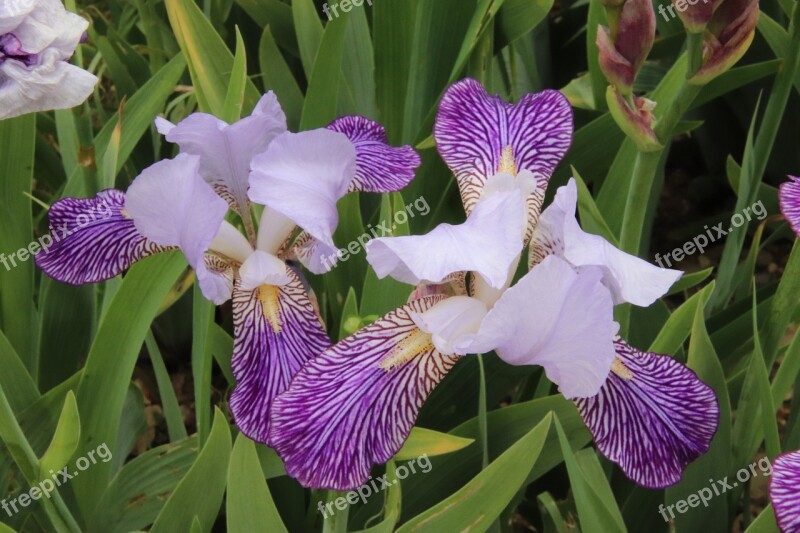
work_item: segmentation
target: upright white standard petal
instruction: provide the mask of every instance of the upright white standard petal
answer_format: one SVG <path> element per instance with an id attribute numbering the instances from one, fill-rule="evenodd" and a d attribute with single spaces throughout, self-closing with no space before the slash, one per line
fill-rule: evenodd
<path id="1" fill-rule="evenodd" d="M 484 353 L 493 350 L 506 362 L 513 365 L 538 365 L 543 367 L 549 379 L 558 385 L 561 393 L 569 399 L 595 396 L 607 378 L 616 355 L 613 339 L 619 328 L 613 319 L 613 304 L 610 292 L 601 282 L 602 272 L 597 268 L 588 268 L 578 272 L 564 260 L 554 256 L 549 256 L 503 294 L 486 316 L 471 344 L 460 348 L 470 353 Z"/>
<path id="2" fill-rule="evenodd" d="M 204 259 L 205 254 L 221 229 L 228 206 L 199 175 L 200 159 L 195 156 L 181 154 L 174 159 L 161 161 L 144 170 L 129 187 L 125 199 L 125 210 L 131 217 L 139 233 L 157 244 L 164 246 L 177 246 L 182 250 L 190 265 L 195 269 L 203 294 L 216 303 L 225 296 L 220 287 L 217 277 L 207 270 Z"/>
<path id="3" fill-rule="evenodd" d="M 550 254 L 558 255 L 575 267 L 597 266 L 603 270 L 603 281 L 612 292 L 615 304 L 626 302 L 643 307 L 649 306 L 666 293 L 673 284 L 684 274 L 680 271 L 660 268 L 645 261 L 620 250 L 600 236 L 587 233 L 582 230 L 575 217 L 577 202 L 577 187 L 573 178 L 567 185 L 559 189 L 553 202 L 541 215 L 531 243 L 531 255 L 535 263 Z"/>
<path id="4" fill-rule="evenodd" d="M 356 151 L 354 146 L 344 134 L 323 129 L 298 133 L 285 133 L 274 140 L 266 151 L 253 159 L 249 195 L 251 201 L 264 205 L 285 216 L 314 237 L 330 247 L 334 247 L 332 236 L 338 224 L 338 215 L 336 204 L 347 192 L 356 171 Z"/>
<path id="5" fill-rule="evenodd" d="M 479 329 L 482 322 L 487 313 L 487 306 L 478 299 L 467 296 L 454 296 L 441 301 L 422 313 L 412 313 L 411 317 L 421 330 L 432 335 L 432 341 L 437 350 L 446 355 L 466 355 L 467 351 L 462 351 L 462 346 L 468 346 Z"/>
<path id="6" fill-rule="evenodd" d="M 0 9 L 0 120 L 33 112 L 70 108 L 80 104 L 91 94 L 98 80 L 95 76 L 68 62 L 89 24 L 84 18 L 67 11 L 59 0 L 4 0 Z"/>
<path id="7" fill-rule="evenodd" d="M 261 250 L 257 250 L 246 260 L 240 269 L 241 284 L 241 288 L 247 291 L 251 291 L 263 285 L 280 286 L 284 286 L 290 283 L 293 279 L 287 269 L 286 263 L 275 256 Z"/>
<path id="8" fill-rule="evenodd" d="M 524 211 L 524 201 L 516 190 L 498 191 L 477 203 L 473 211 L 464 223 L 459 225 L 442 224 L 426 235 L 375 239 L 367 245 L 367 260 L 373 267 L 379 279 L 389 275 L 400 281 L 412 284 L 427 283 L 439 283 L 455 272 L 466 271 L 475 272 L 483 276 L 491 287 L 499 289 L 505 286 L 508 280 L 510 267 L 517 259 L 523 247 Z"/>
<path id="9" fill-rule="evenodd" d="M 175 126 L 161 117 L 155 121 L 158 131 L 166 136 L 167 141 L 178 144 L 182 153 L 197 155 L 200 159 L 200 174 L 238 213 L 245 213 L 249 208 L 247 193 L 251 162 L 256 155 L 263 152 L 276 137 L 287 131 L 286 119 L 274 93 L 269 92 L 261 98 L 252 115 L 230 125 L 212 115 L 203 113 L 193 113 Z M 245 223 L 249 222 L 249 217 L 245 217 Z"/>

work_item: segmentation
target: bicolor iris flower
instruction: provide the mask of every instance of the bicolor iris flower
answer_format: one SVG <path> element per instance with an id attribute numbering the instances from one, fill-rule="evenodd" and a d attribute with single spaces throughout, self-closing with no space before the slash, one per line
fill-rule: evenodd
<path id="1" fill-rule="evenodd" d="M 774 462 L 770 484 L 770 499 L 774 508 L 777 522 L 782 533 L 795 533 L 800 530 L 800 450 L 778 456 Z"/>
<path id="2" fill-rule="evenodd" d="M 406 441 L 420 409 L 432 390 L 463 355 L 493 351 L 511 365 L 540 365 L 567 398 L 575 400 L 600 450 L 638 484 L 659 488 L 678 482 L 685 466 L 708 449 L 720 416 L 714 393 L 689 370 L 670 357 L 640 352 L 617 337 L 612 306 L 624 302 L 647 306 L 663 295 L 682 273 L 653 266 L 614 247 L 600 237 L 583 232 L 575 219 L 577 191 L 574 181 L 559 190 L 552 205 L 540 213 L 548 180 L 572 141 L 572 114 L 566 99 L 554 90 L 527 96 L 514 106 L 488 94 L 478 82 L 467 79 L 452 86 L 443 97 L 435 129 L 438 150 L 457 178 L 468 219 L 462 225 L 441 225 L 426 235 L 376 239 L 368 246 L 368 258 L 379 277 L 387 275 L 418 286 L 408 303 L 311 359 L 274 403 L 271 441 L 291 475 L 307 486 L 339 490 L 353 489 L 367 480 L 372 466 L 390 460 Z M 530 272 L 512 286 L 513 276 L 526 243 L 530 245 Z"/>
<path id="3" fill-rule="evenodd" d="M 66 10 L 60 0 L 3 0 L 0 4 L 0 120 L 33 112 L 70 108 L 80 104 L 91 94 L 98 80 L 94 75 L 68 62 L 88 27 L 88 20 Z"/>
<path id="4" fill-rule="evenodd" d="M 779 189 L 779 202 L 781 211 L 784 217 L 789 223 L 791 227 L 798 236 L 800 236 L 800 178 L 789 176 L 790 181 L 782 183 Z"/>
<path id="5" fill-rule="evenodd" d="M 231 367 L 238 382 L 229 403 L 239 429 L 255 441 L 267 442 L 272 400 L 283 391 L 305 361 L 331 345 L 299 271 L 286 261 L 295 258 L 313 268 L 321 264 L 318 255 L 335 249 L 332 236 L 339 221 L 335 203 L 350 191 L 390 192 L 401 189 L 412 180 L 420 159 L 411 147 L 396 148 L 388 145 L 383 127 L 362 117 L 342 117 L 327 128 L 297 133 L 287 132 L 285 116 L 272 92 L 262 98 L 251 116 L 230 125 L 210 115 L 196 112 L 175 126 L 161 118 L 157 128 L 181 148 L 177 158 L 158 162 L 141 173 L 126 191 L 104 190 L 92 199 L 67 198 L 54 203 L 48 214 L 52 233 L 65 235 L 35 257 L 39 267 L 56 280 L 77 285 L 101 281 L 118 275 L 140 258 L 178 247 L 194 270 L 203 296 L 218 305 L 232 298 L 235 341 Z M 231 209 L 241 216 L 244 234 L 225 219 Z M 87 213 L 99 212 L 101 204 L 108 216 L 88 218 Z M 260 208 L 261 214 L 257 229 L 252 214 Z"/>

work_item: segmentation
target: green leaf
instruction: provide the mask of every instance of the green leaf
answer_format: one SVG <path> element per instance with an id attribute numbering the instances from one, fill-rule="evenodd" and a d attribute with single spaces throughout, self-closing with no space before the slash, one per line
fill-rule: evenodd
<path id="1" fill-rule="evenodd" d="M 791 253 L 774 297 L 771 302 L 767 319 L 761 330 L 761 337 L 763 341 L 763 351 L 767 365 L 771 367 L 777 356 L 778 350 L 785 332 L 791 321 L 800 300 L 800 241 L 795 240 Z"/>
<path id="2" fill-rule="evenodd" d="M 280 0 L 234 0 L 266 31 L 271 31 L 280 46 L 295 57 L 300 57 L 297 45 L 297 39 L 293 19 L 292 7 Z"/>
<path id="3" fill-rule="evenodd" d="M 88 529 L 91 532 L 101 532 L 122 533 L 144 529 L 155 521 L 167 498 L 190 469 L 197 458 L 198 453 L 196 436 L 185 439 L 151 449 L 130 461 L 119 471 L 103 493 L 96 512 L 91 518 Z"/>
<path id="4" fill-rule="evenodd" d="M 355 333 L 360 329 L 362 321 L 360 314 L 359 316 L 357 297 L 354 288 L 350 287 L 348 294 L 342 309 L 342 316 L 340 324 L 338 340 L 341 340 Z"/>
<path id="5" fill-rule="evenodd" d="M 183 417 L 170 377 L 153 334 L 149 332 L 146 337 L 145 342 L 156 379 L 162 408 L 166 421 L 170 441 L 175 442 L 187 438 L 187 432 L 184 424 Z"/>
<path id="6" fill-rule="evenodd" d="M 33 380 L 23 364 L 20 358 L 2 331 L 0 329 L 0 367 L 2 371 L 0 375 L 0 385 L 5 390 L 12 409 L 16 412 L 20 412 L 35 402 L 41 397 Z"/>
<path id="7" fill-rule="evenodd" d="M 543 448 L 553 418 L 552 414 L 548 414 L 543 420 L 501 455 L 471 481 L 450 497 L 410 520 L 398 529 L 398 533 L 417 531 L 438 532 L 442 531 L 485 530 L 492 524 L 525 481 Z"/>
<path id="8" fill-rule="evenodd" d="M 714 389 L 720 405 L 720 418 L 718 430 L 707 453 L 688 466 L 680 483 L 666 490 L 665 505 L 671 505 L 708 486 L 709 479 L 723 479 L 731 473 L 731 406 L 726 380 L 719 361 L 706 329 L 702 306 L 697 306 L 689 349 L 688 366 L 695 371 L 699 378 Z M 728 505 L 726 497 L 713 499 L 702 512 L 680 514 L 676 515 L 675 525 L 678 530 L 693 531 L 711 531 L 728 522 Z"/>
<path id="9" fill-rule="evenodd" d="M 672 313 L 657 337 L 650 346 L 648 351 L 664 354 L 675 354 L 683 345 L 693 328 L 698 311 L 704 309 L 714 289 L 713 282 L 701 291 L 691 297 Z"/>
<path id="10" fill-rule="evenodd" d="M 299 126 L 304 96 L 291 70 L 286 63 L 276 43 L 270 28 L 266 27 L 263 32 L 259 47 L 259 61 L 265 89 L 274 91 L 287 117 L 287 123 L 290 129 L 295 129 Z"/>
<path id="11" fill-rule="evenodd" d="M 597 528 L 602 531 L 607 532 L 627 531 L 610 487 L 593 450 L 584 450 L 574 453 L 560 423 L 556 417 L 555 424 L 570 481 L 570 486 L 574 496 L 582 529 L 587 531 Z"/>
<path id="12" fill-rule="evenodd" d="M 398 451 L 394 458 L 397 462 L 415 459 L 424 455 L 431 457 L 451 453 L 462 449 L 474 443 L 474 439 L 460 437 L 423 428 L 414 427 L 400 451 Z"/>
<path id="13" fill-rule="evenodd" d="M 762 510 L 757 517 L 746 530 L 746 533 L 774 533 L 778 532 L 775 513 L 772 504 L 769 504 L 766 508 Z"/>
<path id="14" fill-rule="evenodd" d="M 35 113 L 11 119 L 0 120 L 0 216 L 0 250 L 6 253 L 0 256 L 4 268 L 0 268 L 0 325 L 8 340 L 32 375 L 36 376 L 38 364 L 36 346 L 38 320 L 32 297 L 34 293 L 34 265 L 30 255 L 29 247 L 33 241 L 32 212 L 30 197 L 33 174 L 35 139 Z"/>
<path id="15" fill-rule="evenodd" d="M 543 21 L 552 8 L 554 0 L 506 0 L 497 16 L 497 32 L 500 38 L 496 49 L 501 49 L 510 44 L 531 31 Z"/>
<path id="16" fill-rule="evenodd" d="M 681 293 L 695 287 L 707 279 L 713 272 L 713 267 L 710 267 L 703 270 L 696 272 L 685 274 L 674 284 L 667 294 L 668 296 Z"/>
<path id="17" fill-rule="evenodd" d="M 275 506 L 265 479 L 263 475 L 254 443 L 242 434 L 239 434 L 233 448 L 228 472 L 227 507 L 226 511 L 228 531 L 239 531 L 244 532 L 266 530 L 273 532 L 283 532 L 287 531 Z"/>
<path id="18" fill-rule="evenodd" d="M 291 3 L 292 17 L 297 34 L 297 40 L 302 64 L 307 77 L 311 78 L 313 72 L 316 67 L 316 62 L 323 38 L 323 26 L 315 6 L 313 0 L 293 0 Z"/>
<path id="19" fill-rule="evenodd" d="M 310 77 L 300 123 L 300 130 L 306 130 L 324 126 L 333 121 L 337 116 L 337 101 L 339 84 L 342 68 L 343 55 L 348 21 L 348 17 L 340 17 L 335 19 L 326 26 L 319 48 Z"/>
<path id="20" fill-rule="evenodd" d="M 208 440 L 198 456 L 196 461 L 171 494 L 151 529 L 151 533 L 170 533 L 189 529 L 195 518 L 199 519 L 203 531 L 210 532 L 220 509 L 225 490 L 232 445 L 230 430 L 224 415 L 217 409 L 215 413 L 213 425 Z"/>
<path id="21" fill-rule="evenodd" d="M 186 57 L 201 111 L 221 116 L 224 112 L 230 77 L 234 67 L 234 57 L 212 25 L 192 0 L 165 0 L 170 22 L 178 42 Z M 252 81 L 248 79 L 245 84 L 243 112 L 248 115 L 259 99 L 259 93 Z"/>
<path id="22" fill-rule="evenodd" d="M 247 72 L 247 57 L 244 42 L 238 27 L 236 29 L 236 50 L 229 84 L 222 111 L 220 118 L 228 123 L 232 123 L 237 121 L 241 118 L 245 95 L 245 89 L 248 81 Z"/>
<path id="23" fill-rule="evenodd" d="M 68 391 L 56 429 L 49 447 L 39 462 L 39 471 L 45 473 L 52 471 L 56 472 L 62 469 L 76 452 L 80 441 L 81 428 L 77 402 L 73 391 Z M 43 477 L 49 477 L 48 473 Z"/>
<path id="24" fill-rule="evenodd" d="M 168 252 L 144 259 L 131 268 L 102 320 L 86 361 L 78 388 L 77 397 L 82 427 L 80 450 L 92 450 L 104 443 L 114 450 L 124 401 L 138 356 L 151 323 L 161 303 L 178 277 L 187 266 L 180 252 Z M 90 516 L 110 478 L 111 463 L 99 463 L 73 480 L 72 485 L 78 495 L 85 516 Z"/>

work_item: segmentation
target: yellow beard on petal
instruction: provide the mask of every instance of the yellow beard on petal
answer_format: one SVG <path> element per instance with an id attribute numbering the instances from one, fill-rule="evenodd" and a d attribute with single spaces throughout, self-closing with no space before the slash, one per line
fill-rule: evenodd
<path id="1" fill-rule="evenodd" d="M 385 358 L 379 363 L 379 367 L 387 371 L 400 366 L 418 356 L 435 348 L 430 334 L 423 331 L 418 328 L 414 328 L 414 330 L 401 340 Z"/>
<path id="2" fill-rule="evenodd" d="M 630 381 L 634 378 L 634 374 L 627 368 L 620 358 L 616 358 L 612 364 L 611 371 L 616 375 L 622 379 L 626 381 Z"/>
<path id="3" fill-rule="evenodd" d="M 513 176 L 517 176 L 517 169 L 512 146 L 508 144 L 503 150 L 501 157 L 500 165 L 497 173 L 503 173 L 510 174 Z"/>
<path id="4" fill-rule="evenodd" d="M 266 284 L 261 286 L 257 289 L 258 293 L 258 298 L 262 307 L 262 312 L 276 334 L 280 333 L 282 325 L 282 321 L 280 316 L 279 293 L 279 288 L 275 286 Z"/>

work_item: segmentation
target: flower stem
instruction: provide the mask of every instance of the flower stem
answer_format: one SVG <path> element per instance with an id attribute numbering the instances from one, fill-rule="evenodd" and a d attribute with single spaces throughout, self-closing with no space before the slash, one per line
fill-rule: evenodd
<path id="1" fill-rule="evenodd" d="M 687 34 L 687 46 L 689 63 L 687 75 L 687 79 L 692 77 L 701 69 L 703 62 L 703 33 L 690 33 Z"/>
<path id="2" fill-rule="evenodd" d="M 478 411 L 479 431 L 482 453 L 482 469 L 484 469 L 489 465 L 488 452 L 488 435 L 487 412 L 486 376 L 483 355 L 477 355 L 479 367 L 479 376 L 480 380 L 479 389 L 479 400 Z"/>

